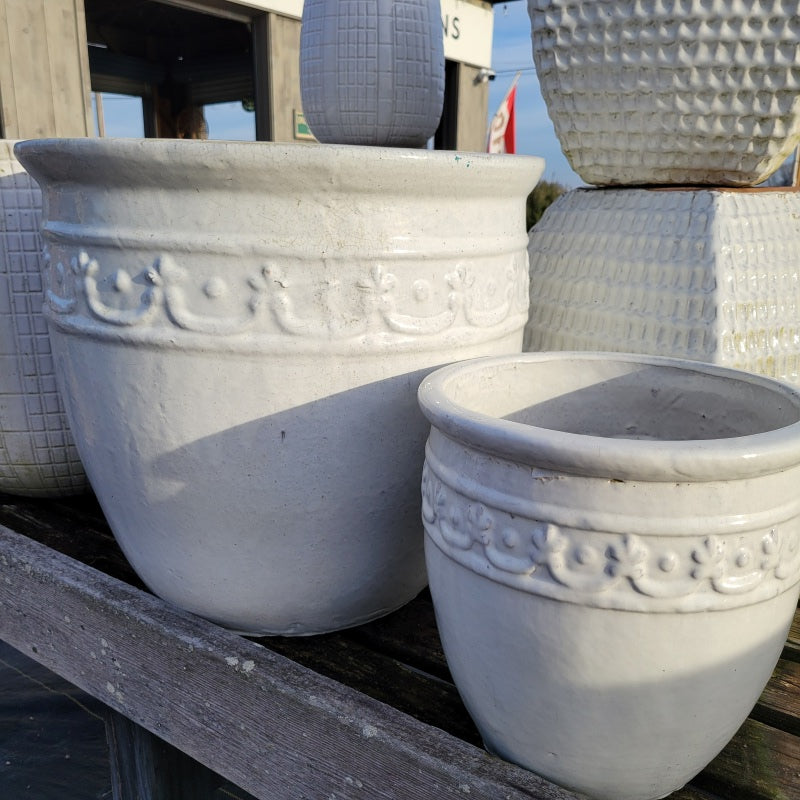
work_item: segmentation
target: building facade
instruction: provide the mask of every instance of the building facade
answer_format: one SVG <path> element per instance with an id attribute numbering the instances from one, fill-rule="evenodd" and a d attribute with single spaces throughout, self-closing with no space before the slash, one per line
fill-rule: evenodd
<path id="1" fill-rule="evenodd" d="M 91 94 L 113 93 L 141 99 L 142 130 L 147 137 L 181 135 L 181 113 L 225 102 L 239 102 L 253 117 L 253 139 L 279 141 L 309 139 L 303 120 L 299 81 L 300 20 L 303 0 L 0 0 L 0 135 L 4 138 L 36 138 L 48 136 L 89 136 L 102 131 L 102 114 L 97 122 Z M 434 144 L 439 149 L 485 150 L 488 95 L 487 72 L 491 66 L 493 19 L 491 3 L 480 0 L 441 0 L 446 66 L 445 107 Z"/>

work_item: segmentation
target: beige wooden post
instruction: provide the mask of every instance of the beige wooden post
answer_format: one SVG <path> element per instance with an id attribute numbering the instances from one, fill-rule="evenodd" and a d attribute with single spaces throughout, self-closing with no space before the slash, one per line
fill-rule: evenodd
<path id="1" fill-rule="evenodd" d="M 257 16 L 253 21 L 255 56 L 254 61 L 256 92 L 256 137 L 261 140 L 290 141 L 294 139 L 294 110 L 301 111 L 299 62 L 301 20 L 270 12 Z"/>
<path id="2" fill-rule="evenodd" d="M 489 87 L 487 81 L 479 79 L 480 69 L 467 64 L 459 64 L 458 74 L 456 140 L 455 146 L 457 150 L 482 152 L 486 150 L 486 125 L 488 110 Z"/>

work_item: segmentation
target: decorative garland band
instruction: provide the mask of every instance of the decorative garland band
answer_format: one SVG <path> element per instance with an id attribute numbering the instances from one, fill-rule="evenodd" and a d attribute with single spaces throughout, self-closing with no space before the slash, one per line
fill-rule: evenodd
<path id="1" fill-rule="evenodd" d="M 764 529 L 732 530 L 729 536 L 712 534 L 689 536 L 677 534 L 657 536 L 643 535 L 637 527 L 631 532 L 586 531 L 558 524 L 543 516 L 522 516 L 464 496 L 442 481 L 425 461 L 422 480 L 422 514 L 426 535 L 445 555 L 479 575 L 521 591 L 561 601 L 596 607 L 642 612 L 685 613 L 734 608 L 766 600 L 798 586 L 800 579 L 800 519 L 794 517 Z"/>
<path id="2" fill-rule="evenodd" d="M 490 342 L 521 332 L 527 318 L 527 260 L 524 255 L 509 260 L 499 277 L 477 282 L 473 264 L 460 265 L 435 280 L 417 279 L 401 299 L 398 278 L 383 265 L 375 262 L 343 288 L 350 299 L 357 298 L 357 306 L 339 309 L 338 285 L 296 286 L 274 262 L 254 268 L 250 276 L 241 276 L 232 289 L 229 277 L 206 277 L 202 285 L 191 285 L 192 272 L 178 266 L 170 255 L 162 255 L 135 275 L 121 269 L 104 277 L 118 303 L 109 306 L 99 284 L 101 273 L 98 262 L 83 251 L 70 259 L 67 267 L 61 260 L 54 264 L 48 250 L 45 255 L 46 291 L 46 313 L 51 322 L 64 332 L 120 342 L 151 343 L 155 346 L 208 347 L 208 336 L 230 341 L 216 349 L 236 351 L 289 350 L 304 352 L 311 343 L 315 351 L 346 352 L 351 348 L 382 350 L 400 348 L 430 350 Z M 188 296 L 204 296 L 204 302 L 209 308 L 234 292 L 236 314 L 204 315 L 189 307 Z M 402 305 L 424 302 L 431 295 L 441 298 L 441 307 L 433 313 L 417 314 Z M 306 300 L 312 292 L 324 298 L 309 310 Z M 491 308 L 481 307 L 487 293 L 495 302 Z"/>
<path id="3" fill-rule="evenodd" d="M 165 326 L 139 329 L 121 328 L 99 323 L 90 318 L 79 315 L 56 315 L 45 306 L 43 314 L 53 328 L 66 335 L 124 346 L 151 348 L 156 351 L 165 350 L 198 351 L 247 356 L 272 355 L 283 357 L 295 355 L 346 356 L 374 354 L 384 357 L 405 353 L 418 354 L 431 353 L 430 364 L 420 367 L 428 372 L 444 363 L 458 358 L 468 348 L 486 348 L 486 354 L 497 353 L 492 344 L 514 337 L 514 341 L 509 341 L 504 351 L 520 347 L 526 315 L 519 315 L 509 318 L 504 326 L 487 329 L 454 326 L 444 335 L 423 337 L 386 333 L 379 333 L 329 340 L 276 333 L 252 332 L 235 336 L 212 336 L 208 334 L 179 330 Z"/>
<path id="4" fill-rule="evenodd" d="M 576 530 L 624 534 L 634 529 L 642 535 L 653 536 L 682 536 L 734 535 L 760 530 L 800 517 L 800 495 L 779 507 L 755 513 L 696 517 L 659 517 L 652 515 L 634 515 L 590 509 L 584 509 L 533 500 L 513 495 L 486 486 L 445 465 L 427 442 L 425 452 L 428 472 L 469 501 L 473 501 L 512 515 L 546 522 Z"/>

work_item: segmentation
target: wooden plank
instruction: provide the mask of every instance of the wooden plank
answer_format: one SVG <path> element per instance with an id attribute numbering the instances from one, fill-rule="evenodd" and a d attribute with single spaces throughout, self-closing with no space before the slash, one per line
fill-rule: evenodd
<path id="1" fill-rule="evenodd" d="M 752 713 L 751 717 L 795 736 L 800 736 L 800 663 L 788 660 L 781 659 L 778 663 L 774 672 L 758 703 Z"/>
<path id="2" fill-rule="evenodd" d="M 402 800 L 463 800 L 465 795 L 491 800 L 574 800 L 572 794 L 371 698 L 315 673 L 267 649 L 167 605 L 161 601 L 0 526 L 0 637 L 127 717 L 262 800 L 336 796 L 337 800 L 395 798 Z"/>
<path id="3" fill-rule="evenodd" d="M 671 794 L 662 800 L 733 800 L 730 798 L 723 798 L 716 794 L 702 790 L 696 787 L 690 785 Z"/>
<path id="4" fill-rule="evenodd" d="M 800 740 L 796 737 L 753 720 L 747 720 L 731 742 L 723 751 L 692 783 L 702 789 L 732 800 L 796 800 L 800 795 Z"/>
<path id="5" fill-rule="evenodd" d="M 417 718 L 477 745 L 479 739 L 451 683 L 439 642 L 430 597 L 424 594 L 391 616 L 350 631 L 309 639 L 263 639 L 266 645 L 324 675 L 405 710 Z M 121 554 L 110 556 L 117 548 L 92 497 L 53 501 L 33 501 L 5 496 L 0 504 L 0 521 L 28 531 L 42 540 L 81 559 L 91 559 L 124 575 L 130 569 Z M 757 707 L 772 715 L 770 720 L 786 719 L 785 702 L 794 703 L 794 666 L 781 664 Z M 720 797 L 727 799 L 738 796 L 727 793 L 716 795 L 710 789 L 720 787 L 719 768 L 713 765 L 699 777 L 702 786 L 690 786 L 671 796 L 671 800 L 697 800 Z M 737 754 L 748 746 L 739 735 L 720 758 L 723 764 L 736 764 Z M 724 791 L 735 782 L 729 775 L 722 787 Z"/>
<path id="6" fill-rule="evenodd" d="M 416 600 L 388 616 L 370 623 L 345 631 L 344 635 L 351 640 L 394 657 L 406 664 L 444 681 L 453 682 L 451 677 L 441 645 L 430 595 L 427 588 Z"/>
<path id="7" fill-rule="evenodd" d="M 460 739 L 481 748 L 482 740 L 453 683 L 437 679 L 383 653 L 370 649 L 351 641 L 343 633 L 311 638 L 261 640 L 266 646 L 315 671 L 402 711 L 429 725 L 433 725 Z"/>
<path id="8" fill-rule="evenodd" d="M 789 634 L 783 656 L 785 658 L 800 662 L 800 608 L 795 615 Z"/>
<path id="9" fill-rule="evenodd" d="M 59 500 L 36 500 L 0 494 L 0 523 L 61 553 L 88 565 L 137 588 L 145 587 L 123 555 L 112 534 L 93 495 L 89 495 Z"/>

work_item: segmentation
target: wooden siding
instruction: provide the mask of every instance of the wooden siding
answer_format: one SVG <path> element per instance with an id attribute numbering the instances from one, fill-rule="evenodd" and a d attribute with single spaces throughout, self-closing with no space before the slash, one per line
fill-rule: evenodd
<path id="1" fill-rule="evenodd" d="M 88 51 L 83 0 L 0 0 L 0 120 L 3 136 L 10 139 L 55 136 L 87 136 L 93 133 L 91 111 Z"/>

